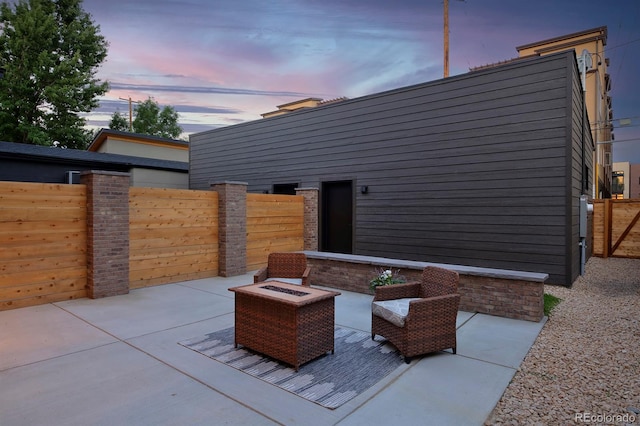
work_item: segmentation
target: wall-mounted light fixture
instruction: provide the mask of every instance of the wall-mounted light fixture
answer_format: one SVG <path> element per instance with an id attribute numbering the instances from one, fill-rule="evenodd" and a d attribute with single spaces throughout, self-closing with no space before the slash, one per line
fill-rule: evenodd
<path id="1" fill-rule="evenodd" d="M 361 186 L 361 188 L 360 189 L 362 194 L 367 194 L 368 192 L 368 186 Z"/>

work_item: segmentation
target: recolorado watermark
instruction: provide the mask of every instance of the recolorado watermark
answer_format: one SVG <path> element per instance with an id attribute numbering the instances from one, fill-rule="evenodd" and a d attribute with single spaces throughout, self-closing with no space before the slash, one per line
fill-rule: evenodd
<path id="1" fill-rule="evenodd" d="M 574 421 L 577 423 L 610 424 L 618 424 L 622 423 L 627 424 L 631 424 L 635 423 L 637 418 L 634 413 L 614 414 L 593 413 L 587 412 L 580 413 L 575 413 L 574 417 Z"/>

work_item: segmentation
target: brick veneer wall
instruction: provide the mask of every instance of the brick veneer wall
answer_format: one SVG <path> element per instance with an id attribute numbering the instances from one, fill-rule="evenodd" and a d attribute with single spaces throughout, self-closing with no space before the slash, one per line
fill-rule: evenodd
<path id="1" fill-rule="evenodd" d="M 500 278 L 484 276 L 471 275 L 460 273 L 459 291 L 461 298 L 459 310 L 489 314 L 509 318 L 539 322 L 543 318 L 544 306 L 543 296 L 544 292 L 544 282 Z M 311 267 L 311 274 L 310 278 L 312 285 L 318 285 L 360 293 L 372 294 L 369 288 L 369 281 L 377 275 L 381 269 L 386 269 L 389 265 L 381 264 L 355 263 L 330 259 L 316 259 L 308 257 L 308 263 Z M 421 279 L 422 269 L 403 268 L 391 268 L 410 281 L 417 281 Z"/>
<path id="2" fill-rule="evenodd" d="M 541 321 L 544 314 L 544 283 L 536 282 L 467 275 L 460 274 L 460 289 L 461 297 L 460 310 L 484 313 L 503 317 L 533 321 Z"/>
<path id="3" fill-rule="evenodd" d="M 219 232 L 218 236 L 219 242 L 219 276 L 227 277 L 241 275 L 246 272 L 246 245 L 247 211 L 246 202 L 247 184 L 240 182 L 223 182 L 212 184 L 212 190 L 218 191 L 219 211 Z"/>
<path id="4" fill-rule="evenodd" d="M 129 195 L 130 177 L 129 173 L 99 171 L 83 171 L 80 176 L 81 182 L 86 185 L 87 211 L 87 295 L 91 298 L 98 298 L 129 293 Z"/>
<path id="5" fill-rule="evenodd" d="M 304 198 L 304 250 L 313 251 L 318 251 L 318 194 L 319 192 L 317 188 L 298 188 L 296 191 L 296 195 L 302 195 Z"/>

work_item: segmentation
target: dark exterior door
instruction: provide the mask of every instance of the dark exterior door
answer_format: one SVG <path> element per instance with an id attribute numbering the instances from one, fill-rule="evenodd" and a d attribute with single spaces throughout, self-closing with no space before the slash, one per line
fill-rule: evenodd
<path id="1" fill-rule="evenodd" d="M 322 231 L 321 248 L 323 251 L 330 252 L 352 254 L 352 231 L 353 209 L 353 194 L 352 189 L 353 185 L 351 181 L 339 181 L 337 182 L 324 182 L 322 185 Z"/>

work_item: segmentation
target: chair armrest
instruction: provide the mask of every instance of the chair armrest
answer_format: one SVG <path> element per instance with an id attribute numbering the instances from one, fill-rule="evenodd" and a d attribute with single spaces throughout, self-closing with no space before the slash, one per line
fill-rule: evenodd
<path id="1" fill-rule="evenodd" d="M 302 276 L 302 285 L 305 286 L 310 287 L 310 282 L 309 277 L 311 269 L 311 267 L 307 266 Z"/>
<path id="2" fill-rule="evenodd" d="M 410 282 L 408 283 L 396 284 L 385 286 L 379 286 L 375 288 L 374 301 L 388 300 L 406 298 L 415 297 L 419 297 L 420 293 L 420 288 L 421 286 L 419 282 Z"/>
<path id="3" fill-rule="evenodd" d="M 451 318 L 455 324 L 460 301 L 460 294 L 456 293 L 447 295 L 421 299 L 411 301 L 409 304 L 409 310 L 407 316 L 407 323 L 424 320 L 433 321 L 439 321 L 439 317 L 447 316 Z"/>
<path id="4" fill-rule="evenodd" d="M 254 276 L 254 283 L 256 283 L 264 281 L 268 278 L 268 267 L 264 267 L 259 270 L 258 270 Z"/>

